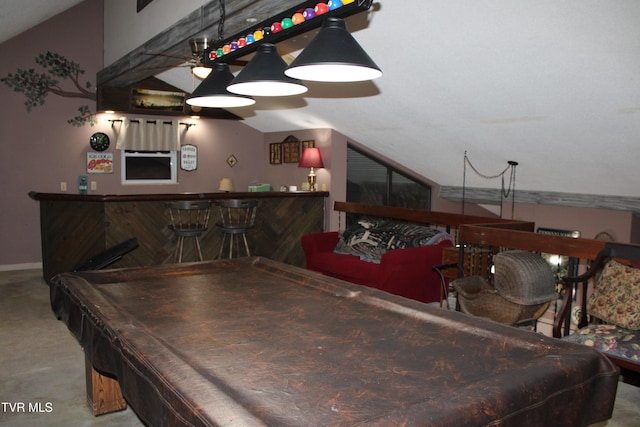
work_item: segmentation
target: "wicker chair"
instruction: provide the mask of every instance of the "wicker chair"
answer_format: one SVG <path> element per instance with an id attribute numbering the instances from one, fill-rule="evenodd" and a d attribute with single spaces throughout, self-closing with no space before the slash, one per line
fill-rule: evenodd
<path id="1" fill-rule="evenodd" d="M 495 269 L 492 286 L 485 277 L 478 276 L 469 276 L 454 280 L 451 285 L 457 293 L 461 311 L 475 316 L 487 318 L 502 323 L 514 326 L 529 324 L 538 319 L 547 309 L 551 301 L 557 298 L 553 273 L 548 263 L 537 254 L 530 252 L 518 250 L 511 250 L 497 253 L 493 258 Z"/>

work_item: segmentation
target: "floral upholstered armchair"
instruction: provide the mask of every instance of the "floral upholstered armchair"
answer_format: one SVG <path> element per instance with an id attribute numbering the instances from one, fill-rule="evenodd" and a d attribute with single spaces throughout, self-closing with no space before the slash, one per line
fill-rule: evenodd
<path id="1" fill-rule="evenodd" d="M 564 278 L 566 295 L 571 295 L 574 286 L 582 286 L 581 313 L 577 331 L 563 338 L 563 339 L 593 347 L 601 351 L 620 368 L 624 379 L 640 386 L 640 246 L 608 243 L 599 254 L 587 272 L 577 277 Z M 566 298 L 554 324 L 554 336 L 560 338 L 563 321 L 567 318 L 568 302 Z M 589 284 L 593 284 L 593 289 L 589 293 Z"/>

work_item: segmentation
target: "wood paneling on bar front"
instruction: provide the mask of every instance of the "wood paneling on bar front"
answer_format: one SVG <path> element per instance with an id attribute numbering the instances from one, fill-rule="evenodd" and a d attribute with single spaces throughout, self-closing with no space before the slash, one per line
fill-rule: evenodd
<path id="1" fill-rule="evenodd" d="M 110 268 L 146 266 L 172 263 L 176 240 L 174 233 L 168 229 L 169 219 L 164 203 L 175 200 L 209 200 L 239 198 L 259 200 L 255 229 L 248 234 L 252 254 L 299 266 L 305 266 L 305 256 L 300 244 L 301 236 L 308 233 L 324 231 L 324 211 L 327 192 L 276 193 L 217 193 L 104 196 L 39 193 L 31 192 L 29 197 L 40 202 L 43 269 L 43 276 L 47 281 L 59 273 L 73 270 L 76 266 L 103 251 L 130 238 L 136 237 L 140 246 L 126 255 Z M 218 254 L 221 242 L 221 235 L 215 225 L 219 217 L 218 209 L 213 205 L 209 228 L 200 239 L 205 260 L 214 259 Z M 188 238 L 184 247 L 183 261 L 195 261 L 194 245 Z"/>

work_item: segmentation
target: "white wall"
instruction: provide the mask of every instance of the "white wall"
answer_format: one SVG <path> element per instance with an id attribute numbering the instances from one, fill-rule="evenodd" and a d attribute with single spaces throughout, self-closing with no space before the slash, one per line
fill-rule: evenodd
<path id="1" fill-rule="evenodd" d="M 205 4 L 207 0 L 154 0 L 140 12 L 136 14 L 136 0 L 106 0 L 104 4 L 104 65 L 107 67 L 134 49 L 140 46 L 178 21 Z"/>

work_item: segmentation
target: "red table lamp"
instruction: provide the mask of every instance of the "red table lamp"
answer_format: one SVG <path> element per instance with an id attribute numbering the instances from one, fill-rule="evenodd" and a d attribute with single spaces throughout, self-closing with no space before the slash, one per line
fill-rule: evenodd
<path id="1" fill-rule="evenodd" d="M 311 168 L 308 176 L 309 188 L 310 191 L 316 191 L 316 177 L 315 173 L 314 168 L 322 168 L 324 167 L 322 159 L 319 148 L 305 148 L 298 166 L 300 167 Z"/>

